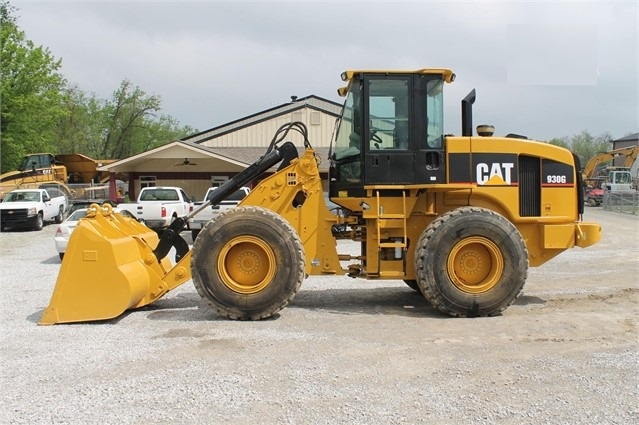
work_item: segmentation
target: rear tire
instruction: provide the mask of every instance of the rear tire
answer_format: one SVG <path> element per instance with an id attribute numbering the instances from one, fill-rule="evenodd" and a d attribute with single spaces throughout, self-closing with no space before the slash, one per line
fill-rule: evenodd
<path id="1" fill-rule="evenodd" d="M 54 219 L 54 220 L 56 224 L 60 224 L 63 220 L 64 216 L 64 212 L 63 211 L 64 207 L 62 206 L 60 206 L 58 214 Z"/>
<path id="2" fill-rule="evenodd" d="M 204 226 L 193 245 L 191 266 L 193 282 L 198 292 L 213 308 L 217 314 L 233 319 L 242 320 L 258 320 L 270 317 L 285 307 L 293 298 L 299 289 L 305 276 L 305 258 L 302 244 L 296 232 L 288 222 L 272 211 L 259 207 L 238 207 L 222 212 Z"/>
<path id="3" fill-rule="evenodd" d="M 406 284 L 409 287 L 414 290 L 418 292 L 421 292 L 421 290 L 416 280 L 405 280 L 407 279 L 403 280 Z"/>
<path id="4" fill-rule="evenodd" d="M 417 281 L 424 295 L 434 307 L 449 315 L 463 317 L 492 316 L 499 314 L 514 301 L 522 289 L 527 276 L 528 264 L 528 253 L 524 242 L 517 228 L 504 217 L 488 209 L 473 207 L 463 207 L 446 213 L 432 222 L 423 232 L 416 247 L 415 268 L 418 277 Z"/>

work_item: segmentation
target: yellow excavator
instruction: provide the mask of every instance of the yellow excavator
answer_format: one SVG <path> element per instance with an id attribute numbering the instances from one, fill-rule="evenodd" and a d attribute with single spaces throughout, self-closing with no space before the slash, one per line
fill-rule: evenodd
<path id="1" fill-rule="evenodd" d="M 592 157 L 587 163 L 582 172 L 582 177 L 584 184 L 584 201 L 590 206 L 594 207 L 599 205 L 603 202 L 605 190 L 617 192 L 631 190 L 633 186 L 633 178 L 630 170 L 636 159 L 639 154 L 639 145 L 615 149 L 607 152 L 602 152 Z M 615 166 L 611 165 L 604 167 L 605 164 L 614 160 L 623 158 L 623 164 Z"/>
<path id="2" fill-rule="evenodd" d="M 624 163 L 619 167 L 626 168 L 630 168 L 634 163 L 639 153 L 639 145 L 615 149 L 607 152 L 603 152 L 596 155 L 589 160 L 582 171 L 583 180 L 595 178 L 598 167 L 605 163 L 618 158 L 624 158 Z"/>
<path id="3" fill-rule="evenodd" d="M 92 205 L 90 214 L 80 222 L 71 237 L 50 302 L 39 324 L 106 320 L 151 303 L 191 278 L 198 293 L 206 300 L 216 314 L 236 320 L 257 320 L 271 317 L 291 302 L 307 275 L 347 275 L 354 278 L 403 280 L 444 314 L 461 317 L 491 316 L 499 314 L 515 300 L 525 283 L 529 266 L 539 266 L 569 248 L 589 246 L 601 240 L 600 224 L 581 221 L 584 207 L 581 168 L 577 157 L 566 149 L 517 136 L 495 137 L 491 126 L 480 126 L 479 136 L 473 136 L 472 107 L 476 97 L 473 89 L 462 101 L 462 136 L 445 135 L 443 123 L 443 86 L 456 78 L 450 69 L 422 69 L 414 71 L 361 70 L 343 72 L 342 79 L 347 85 L 337 91 L 346 98 L 329 153 L 328 196 L 341 209 L 334 215 L 327 207 L 318 166 L 320 160 L 310 144 L 305 125 L 295 121 L 278 129 L 263 157 L 216 190 L 210 203 L 216 204 L 238 188 L 263 177 L 268 170 L 279 163 L 278 171 L 260 180 L 237 207 L 222 212 L 204 226 L 191 247 L 180 235 L 190 218 L 209 205 L 205 203 L 184 219 L 178 219 L 160 237 L 138 222 L 113 212 L 109 206 Z M 358 255 L 339 253 L 337 239 L 353 240 L 360 248 Z M 302 155 L 286 137 L 292 131 L 303 135 L 305 149 Z M 174 261 L 167 256 L 175 252 Z"/>

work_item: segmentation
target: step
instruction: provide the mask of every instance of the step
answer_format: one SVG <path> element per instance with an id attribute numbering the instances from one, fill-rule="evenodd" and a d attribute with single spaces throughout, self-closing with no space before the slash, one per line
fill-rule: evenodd
<path id="1" fill-rule="evenodd" d="M 392 278 L 403 279 L 405 276 L 404 272 L 400 271 L 381 271 L 379 275 L 381 279 L 382 278 Z"/>
<path id="2" fill-rule="evenodd" d="M 406 217 L 405 214 L 404 214 L 398 213 L 400 214 L 381 214 L 376 218 L 383 219 L 402 219 Z"/>
<path id="3" fill-rule="evenodd" d="M 405 248 L 406 246 L 406 244 L 402 242 L 382 242 L 384 243 L 379 243 L 378 246 L 380 248 Z"/>

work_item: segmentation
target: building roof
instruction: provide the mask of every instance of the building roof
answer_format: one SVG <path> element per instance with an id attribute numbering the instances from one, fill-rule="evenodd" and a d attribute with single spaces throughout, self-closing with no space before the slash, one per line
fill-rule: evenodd
<path id="1" fill-rule="evenodd" d="M 308 108 L 323 112 L 337 117 L 341 112 L 342 105 L 314 95 L 299 99 L 292 97 L 292 101 L 245 117 L 231 122 L 184 138 L 118 161 L 102 166 L 98 170 L 118 173 L 136 171 L 141 172 L 173 169 L 172 166 L 183 165 L 175 161 L 188 159 L 193 166 L 189 168 L 189 172 L 206 172 L 214 169 L 219 172 L 237 172 L 241 171 L 264 155 L 267 147 L 208 147 L 201 144 L 205 141 L 210 140 L 246 127 L 251 126 L 300 109 Z M 328 148 L 318 148 L 314 149 L 321 160 L 320 167 L 321 172 L 328 172 Z"/>
<path id="2" fill-rule="evenodd" d="M 175 164 L 177 158 L 192 159 L 208 159 L 212 160 L 211 164 L 217 165 L 226 164 L 226 168 L 232 168 L 228 171 L 236 171 L 245 168 L 246 164 L 228 155 L 221 155 L 197 144 L 182 141 L 178 140 L 124 159 L 117 161 L 99 168 L 98 171 L 119 172 L 126 172 L 135 170 L 142 167 L 146 170 L 155 168 L 157 170 L 164 170 Z"/>
<path id="3" fill-rule="evenodd" d="M 259 159 L 266 151 L 266 147 L 229 147 L 211 148 L 184 141 L 175 141 L 146 152 L 114 162 L 99 168 L 98 171 L 119 172 L 161 170 L 167 170 L 176 165 L 177 159 L 189 159 L 194 165 L 188 171 L 201 172 L 213 170 L 228 172 L 239 172 Z M 320 172 L 328 172 L 328 154 L 329 148 L 315 148 L 316 153 L 320 159 Z M 298 147 L 300 156 L 302 151 Z"/>
<path id="4" fill-rule="evenodd" d="M 639 139 L 639 133 L 634 133 L 615 140 L 613 140 L 613 143 L 619 142 L 638 141 Z"/>
<path id="5" fill-rule="evenodd" d="M 300 98 L 293 97 L 292 101 L 236 120 L 223 125 L 188 136 L 182 140 L 199 144 L 205 141 L 216 138 L 243 128 L 257 124 L 304 108 L 308 108 L 329 114 L 337 117 L 341 114 L 342 105 L 338 103 L 313 95 Z"/>

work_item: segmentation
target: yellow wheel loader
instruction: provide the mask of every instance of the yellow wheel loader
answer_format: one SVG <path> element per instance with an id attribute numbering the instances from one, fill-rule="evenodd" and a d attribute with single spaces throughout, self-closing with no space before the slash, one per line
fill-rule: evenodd
<path id="1" fill-rule="evenodd" d="M 192 279 L 196 289 L 218 315 L 239 320 L 258 320 L 272 316 L 292 300 L 307 275 L 347 275 L 354 278 L 400 280 L 421 293 L 435 307 L 449 316 L 469 317 L 498 315 L 516 299 L 526 281 L 528 266 L 539 266 L 569 248 L 590 246 L 601 239 L 601 225 L 583 222 L 583 182 L 577 157 L 565 149 L 514 135 L 494 138 L 492 126 L 480 126 L 479 136 L 473 136 L 472 108 L 475 98 L 474 90 L 462 100 L 462 135 L 444 135 L 443 86 L 456 78 L 449 69 L 424 69 L 415 71 L 347 71 L 341 75 L 347 86 L 337 91 L 346 98 L 329 155 L 328 196 L 341 209 L 337 215 L 327 209 L 317 156 L 308 141 L 306 127 L 297 121 L 279 128 L 264 156 L 216 190 L 210 202 L 216 204 L 242 186 L 260 179 L 267 170 L 279 163 L 278 171 L 259 181 L 237 208 L 226 210 L 205 225 L 190 248 L 180 235 L 188 220 L 200 210 L 176 221 L 160 238 L 140 224 L 97 205 L 73 232 L 49 306 L 44 311 L 40 324 L 112 319 L 125 311 L 150 304 L 174 288 Z M 336 239 L 354 240 L 360 247 L 359 255 L 338 254 Z M 291 130 L 303 134 L 305 150 L 300 156 L 292 142 L 283 142 Z M 166 257 L 174 248 L 175 264 Z"/>

